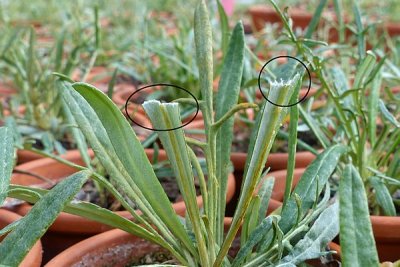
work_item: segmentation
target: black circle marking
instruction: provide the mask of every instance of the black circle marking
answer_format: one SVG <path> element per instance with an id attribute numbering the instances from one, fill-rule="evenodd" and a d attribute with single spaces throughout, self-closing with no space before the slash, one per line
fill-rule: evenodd
<path id="1" fill-rule="evenodd" d="M 295 57 L 289 56 L 278 56 L 271 59 L 266 63 L 263 66 L 259 73 L 258 82 L 258 86 L 261 93 L 264 98 L 270 103 L 276 106 L 283 107 L 290 107 L 295 105 L 298 104 L 306 99 L 309 92 L 311 88 L 311 75 L 309 70 L 303 62 Z M 299 62 L 306 70 L 309 77 L 309 83 L 308 87 L 307 92 L 298 102 L 292 104 L 286 105 L 282 105 L 274 103 L 267 98 L 264 94 L 261 88 L 261 76 L 264 69 L 269 63 L 278 58 L 290 58 L 295 60 Z"/>
<path id="2" fill-rule="evenodd" d="M 195 96 L 189 91 L 186 89 L 176 85 L 164 83 L 156 83 L 158 84 L 153 84 L 142 87 L 137 90 L 130 95 L 127 100 L 125 104 L 125 112 L 129 120 L 138 126 L 148 130 L 155 131 L 171 131 L 179 129 L 184 127 L 189 124 L 195 119 L 198 114 L 200 107 L 199 108 L 199 103 Z M 196 104 L 196 112 L 194 116 L 189 121 L 182 125 L 181 126 L 169 129 L 157 129 L 151 128 L 144 126 L 137 122 L 132 118 L 130 116 L 128 112 L 128 105 L 130 101 L 131 98 L 137 93 L 141 91 L 151 87 L 156 87 L 154 86 L 159 86 L 172 87 L 181 90 L 185 91 L 187 93 L 195 100 Z"/>

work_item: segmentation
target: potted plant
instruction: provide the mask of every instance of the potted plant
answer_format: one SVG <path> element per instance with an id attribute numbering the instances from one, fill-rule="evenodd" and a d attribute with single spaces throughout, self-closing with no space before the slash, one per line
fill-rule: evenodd
<path id="1" fill-rule="evenodd" d="M 166 249 L 180 264 L 192 266 L 220 266 L 229 262 L 236 266 L 258 266 L 263 262 L 282 263 L 290 266 L 326 254 L 320 250 L 338 233 L 338 206 L 329 202 L 329 188 L 326 184 L 328 176 L 335 170 L 339 157 L 345 150 L 343 146 L 333 146 L 316 159 L 293 193 L 288 192 L 286 200 L 279 215 L 265 216 L 273 183 L 272 179 L 260 184 L 261 188 L 256 192 L 272 142 L 287 110 L 267 103 L 263 107 L 259 122 L 254 128 L 254 139 L 249 154 L 247 167 L 238 206 L 227 233 L 224 238 L 224 215 L 227 179 L 229 170 L 229 151 L 232 138 L 233 116 L 237 110 L 253 106 L 246 104 L 236 104 L 238 99 L 244 52 L 243 27 L 239 22 L 233 31 L 221 76 L 221 84 L 216 97 L 216 109 L 214 113 L 211 27 L 205 2 L 201 0 L 195 12 L 195 37 L 197 61 L 201 75 L 199 81 L 202 94 L 202 107 L 207 139 L 203 142 L 185 137 L 182 129 L 157 132 L 170 161 L 187 209 L 185 218 L 181 218 L 174 213 L 142 147 L 134 132 L 119 110 L 105 94 L 86 83 L 65 83 L 66 87 L 62 95 L 74 118 L 105 169 L 114 177 L 112 183 L 107 182 L 100 174 L 86 168 L 62 181 L 50 191 L 11 185 L 8 192 L 14 197 L 38 201 L 34 207 L 3 241 L 0 245 L 0 253 L 7 256 L 0 259 L 2 264 L 15 265 L 26 252 L 20 247 L 30 247 L 35 240 L 41 236 L 62 210 L 102 222 L 148 240 Z M 132 214 L 134 220 L 130 221 L 99 207 L 82 202 L 70 201 L 90 175 L 106 186 Z M 144 103 L 145 110 L 156 128 L 166 130 L 181 125 L 178 103 L 162 103 L 153 100 Z M 294 73 L 273 83 L 274 89 L 270 96 L 275 103 L 286 104 L 299 88 L 299 73 Z M 205 152 L 208 180 L 200 179 L 204 208 L 198 209 L 194 188 L 192 165 L 199 177 L 203 177 L 203 172 L 192 149 L 193 145 L 199 147 Z M 242 228 L 238 255 L 231 261 L 226 255 L 241 226 Z M 133 199 L 138 205 L 143 217 L 132 211 L 129 204 Z M 24 241 L 15 243 L 15 237 Z M 323 193 L 321 201 L 315 200 Z M 294 117 L 292 124 L 298 123 Z"/>

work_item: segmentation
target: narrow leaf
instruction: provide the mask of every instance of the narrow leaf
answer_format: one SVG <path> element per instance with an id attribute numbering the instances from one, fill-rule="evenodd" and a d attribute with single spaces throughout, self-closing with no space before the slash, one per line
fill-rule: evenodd
<path id="1" fill-rule="evenodd" d="M 379 100 L 379 107 L 382 114 L 385 119 L 396 127 L 399 128 L 400 128 L 400 122 L 397 121 L 397 120 L 390 112 L 386 107 L 384 102 L 380 99 Z"/>
<path id="2" fill-rule="evenodd" d="M 1 254 L 0 263 L 4 265 L 17 266 L 24 258 L 31 248 L 41 236 L 45 233 L 47 229 L 54 221 L 58 215 L 69 201 L 71 200 L 80 189 L 91 174 L 89 171 L 82 171 L 68 177 L 59 183 L 35 205 L 34 205 L 32 209 L 17 226 L 12 232 L 7 235 L 0 245 L 0 256 Z"/>
<path id="3" fill-rule="evenodd" d="M 0 127 L 0 206 L 2 205 L 7 195 L 7 193 L 14 164 L 14 151 L 13 144 L 14 144 L 12 132 L 8 127 Z"/>
<path id="4" fill-rule="evenodd" d="M 354 166 L 349 164 L 344 169 L 340 182 L 339 188 L 340 210 L 340 242 L 342 250 L 342 263 L 346 266 L 362 267 L 365 266 L 378 266 L 379 262 L 376 249 L 369 215 L 368 202 L 366 195 L 363 181 Z"/>
<path id="5" fill-rule="evenodd" d="M 217 121 L 223 117 L 238 101 L 239 93 L 243 70 L 244 54 L 244 33 L 243 26 L 239 21 L 234 30 L 230 42 L 228 51 L 225 57 L 221 77 L 219 84 L 219 89 L 217 95 L 216 116 L 215 120 Z M 216 214 L 225 214 L 225 207 L 226 203 L 225 199 L 230 161 L 231 148 L 233 136 L 233 129 L 234 117 L 232 116 L 220 128 L 216 138 L 216 177 L 218 177 L 219 188 L 217 208 L 220 210 Z M 223 229 L 222 230 L 224 216 L 219 216 L 217 219 L 218 234 L 217 232 L 217 242 L 219 245 L 222 241 Z"/>
<path id="6" fill-rule="evenodd" d="M 385 215 L 388 216 L 396 216 L 396 210 L 393 201 L 392 197 L 387 187 L 383 181 L 379 178 L 375 176 L 373 176 L 369 178 L 370 182 L 375 191 L 376 199 L 376 200 L 379 205 L 383 210 Z"/>

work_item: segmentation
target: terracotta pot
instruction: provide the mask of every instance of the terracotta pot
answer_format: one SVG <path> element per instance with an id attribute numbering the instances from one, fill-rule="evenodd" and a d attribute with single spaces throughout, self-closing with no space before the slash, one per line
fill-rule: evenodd
<path id="1" fill-rule="evenodd" d="M 0 82 L 0 99 L 8 96 L 16 94 L 16 90 L 9 85 L 2 82 Z"/>
<path id="2" fill-rule="evenodd" d="M 399 260 L 400 242 L 400 217 L 388 216 L 371 216 L 371 222 L 378 251 L 380 261 L 393 261 Z"/>
<path id="3" fill-rule="evenodd" d="M 62 212 L 50 227 L 48 232 L 44 236 L 42 240 L 45 250 L 44 260 L 46 261 L 67 247 L 95 234 L 111 229 L 109 226 L 93 221 L 74 215 Z M 37 160 L 15 167 L 17 169 L 37 174 L 56 182 L 76 172 L 76 169 L 70 167 L 48 158 Z M 35 177 L 23 174 L 13 174 L 11 183 L 23 185 L 48 188 L 51 185 Z M 68 160 L 77 164 L 83 164 L 79 151 L 75 150 L 66 153 L 63 157 Z M 235 191 L 235 179 L 232 173 L 228 176 L 227 203 L 231 200 Z M 184 201 L 173 203 L 173 207 L 177 214 L 184 216 L 186 210 Z M 24 204 L 15 208 L 15 212 L 24 215 L 30 211 L 32 206 L 28 204 Z M 132 218 L 131 214 L 127 211 L 117 211 L 116 213 L 121 216 L 127 218 Z M 158 160 L 164 160 L 167 158 L 166 152 L 160 149 Z M 153 156 L 153 150 L 146 148 L 146 154 L 150 160 Z M 198 195 L 197 200 L 198 205 L 202 207 L 202 198 Z M 91 150 L 89 155 L 94 156 Z"/>
<path id="4" fill-rule="evenodd" d="M 41 266 L 42 258 L 42 246 L 40 241 L 37 241 L 33 247 L 31 249 L 19 266 L 22 267 L 37 267 Z M 0 229 L 2 229 L 6 226 L 15 221 L 21 218 L 21 216 L 8 210 L 0 209 Z M 0 237 L 0 241 L 4 238 Z"/>
<path id="5" fill-rule="evenodd" d="M 265 167 L 271 167 L 271 171 L 274 171 L 286 169 L 288 160 L 288 153 L 271 153 L 268 157 Z M 297 152 L 295 158 L 295 166 L 298 168 L 302 168 L 306 167 L 315 159 L 315 155 L 310 152 L 305 151 L 301 152 Z M 236 170 L 244 170 L 247 154 L 242 152 L 231 152 L 231 160 Z"/>
<path id="6" fill-rule="evenodd" d="M 400 35 L 400 23 L 398 22 L 389 22 L 385 24 L 385 28 L 390 36 L 396 36 Z"/>
<path id="7" fill-rule="evenodd" d="M 116 104 L 120 106 L 124 106 L 125 105 L 127 100 L 131 94 L 135 92 L 138 88 L 135 86 L 131 84 L 127 84 L 123 83 L 124 84 L 120 84 L 116 85 L 116 89 L 117 87 L 118 89 L 113 96 L 113 100 Z M 137 99 L 136 95 L 129 100 L 135 100 Z M 149 91 L 151 91 L 151 88 L 149 88 Z"/>
<path id="8" fill-rule="evenodd" d="M 110 69 L 104 66 L 94 66 L 90 71 L 86 79 L 86 82 L 94 86 L 104 92 L 108 92 L 108 85 L 112 78 L 112 76 L 113 70 Z M 80 70 L 77 69 L 72 73 L 71 78 L 76 81 L 81 81 L 83 74 Z M 114 92 L 117 90 L 114 86 Z"/>
<path id="9" fill-rule="evenodd" d="M 394 261 L 399 259 L 400 243 L 400 217 L 382 216 L 371 216 L 371 222 L 373 230 L 380 261 Z M 285 189 L 286 170 L 282 170 L 280 171 L 272 172 L 267 175 L 270 176 L 274 176 L 276 180 L 272 195 L 272 198 L 282 202 Z M 304 173 L 305 169 L 295 169 L 294 176 L 294 181 L 293 185 L 297 184 L 303 173 Z"/>
<path id="10" fill-rule="evenodd" d="M 135 259 L 141 258 L 148 254 L 161 251 L 166 251 L 158 246 L 137 237 L 129 234 L 118 229 L 115 229 L 89 238 L 69 248 L 58 255 L 49 262 L 45 267 L 94 266 L 111 266 L 120 267 L 127 266 Z M 227 230 L 233 218 L 224 218 L 225 229 Z M 330 247 L 335 250 L 340 254 L 340 247 L 336 244 L 330 242 Z M 237 253 L 238 247 L 235 243 L 232 250 L 231 248 L 230 254 L 234 254 Z"/>

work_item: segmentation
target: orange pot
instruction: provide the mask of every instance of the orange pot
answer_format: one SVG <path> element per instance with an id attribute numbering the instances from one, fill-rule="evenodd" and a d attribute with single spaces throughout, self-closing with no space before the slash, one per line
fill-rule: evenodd
<path id="1" fill-rule="evenodd" d="M 130 265 L 133 259 L 138 259 L 155 252 L 164 251 L 160 247 L 149 242 L 127 233 L 119 229 L 115 229 L 89 238 L 69 248 L 58 255 L 49 262 L 45 267 L 66 267 L 79 265 L 80 266 L 110 266 L 121 267 Z M 232 220 L 233 219 L 228 217 L 223 219 L 225 228 L 227 230 Z M 331 249 L 336 250 L 340 256 L 340 247 L 336 244 L 331 242 L 330 245 Z M 230 252 L 234 255 L 238 247 L 234 245 Z"/>
<path id="2" fill-rule="evenodd" d="M 373 230 L 380 261 L 395 261 L 399 259 L 400 243 L 400 217 L 382 216 L 371 216 L 371 222 Z M 282 201 L 284 196 L 286 177 L 286 170 L 282 170 L 280 171 L 272 172 L 267 175 L 271 176 L 275 176 L 275 185 L 273 190 L 272 197 L 273 198 L 279 201 Z M 305 170 L 304 168 L 302 169 L 295 169 L 294 176 L 294 181 L 293 186 L 295 186 L 298 182 Z"/>
<path id="3" fill-rule="evenodd" d="M 40 241 L 37 241 L 33 247 L 31 249 L 19 266 L 22 267 L 37 267 L 41 266 L 42 258 L 42 246 Z M 6 226 L 15 221 L 20 219 L 22 217 L 21 216 L 8 210 L 0 209 L 0 229 L 2 229 Z M 2 240 L 2 237 L 0 237 L 0 240 Z"/>
<path id="4" fill-rule="evenodd" d="M 88 237 L 111 229 L 109 226 L 93 221 L 74 215 L 62 212 L 50 227 L 48 232 L 44 236 L 42 240 L 45 250 L 44 260 L 45 262 L 58 253 L 68 247 Z M 46 158 L 29 162 L 25 164 L 17 166 L 16 169 L 31 172 L 47 178 L 56 182 L 76 172 L 74 168 L 67 166 L 49 158 Z M 35 177 L 23 174 L 13 174 L 12 179 L 12 183 L 22 185 L 49 188 L 49 184 Z M 74 163 L 82 165 L 84 164 L 80 156 L 79 151 L 75 150 L 66 153 L 64 158 Z M 235 179 L 232 173 L 228 176 L 227 197 L 227 203 L 231 200 L 235 191 Z M 184 201 L 173 203 L 173 207 L 177 214 L 184 216 L 186 210 Z M 31 210 L 32 206 L 28 204 L 24 204 L 17 207 L 14 211 L 21 215 L 25 215 Z M 132 218 L 131 214 L 127 211 L 117 211 L 116 213 L 121 216 L 127 218 Z M 160 150 L 158 159 L 163 160 L 167 159 L 166 151 Z M 146 149 L 146 153 L 150 161 L 153 157 L 154 151 L 151 149 Z M 198 205 L 202 207 L 202 198 L 198 195 L 197 200 Z M 94 156 L 91 150 L 89 155 Z"/>
<path id="5" fill-rule="evenodd" d="M 32 152 L 28 150 L 21 149 L 17 149 L 17 164 L 23 164 L 34 160 L 43 159 L 44 157 L 36 153 Z M 147 127 L 151 127 L 151 124 L 147 117 L 141 114 L 137 113 L 136 113 L 134 117 L 136 122 L 137 121 L 142 125 Z M 146 139 L 147 135 L 143 132 L 143 134 L 139 131 L 135 131 L 136 135 L 137 135 L 139 140 L 142 141 Z M 64 157 L 64 154 L 59 156 Z M 70 151 L 74 151 L 70 149 L 67 153 Z M 123 113 L 125 113 L 124 110 Z"/>

